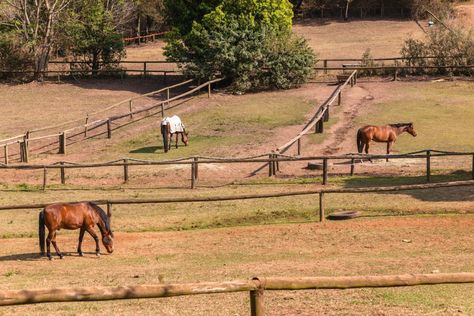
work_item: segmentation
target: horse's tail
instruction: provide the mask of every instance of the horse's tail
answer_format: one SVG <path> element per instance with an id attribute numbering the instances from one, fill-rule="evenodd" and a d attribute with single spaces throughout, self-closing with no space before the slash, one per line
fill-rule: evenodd
<path id="1" fill-rule="evenodd" d="M 360 128 L 357 133 L 357 145 L 358 153 L 362 153 L 364 144 L 362 138 L 362 131 Z"/>
<path id="2" fill-rule="evenodd" d="M 39 231 L 38 229 L 39 240 L 40 252 L 42 256 L 45 254 L 45 225 L 44 212 L 44 208 L 39 214 Z"/>

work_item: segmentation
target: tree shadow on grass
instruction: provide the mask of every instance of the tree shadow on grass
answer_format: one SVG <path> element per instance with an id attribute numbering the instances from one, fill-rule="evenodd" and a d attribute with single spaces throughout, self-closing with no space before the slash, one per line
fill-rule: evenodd
<path id="1" fill-rule="evenodd" d="M 464 186 L 462 187 L 454 187 L 427 189 L 407 190 L 400 192 L 382 192 L 377 194 L 397 195 L 402 194 L 409 195 L 421 201 L 436 202 L 470 202 L 474 201 L 474 186 Z M 344 181 L 344 187 L 348 188 L 359 187 L 376 187 L 393 186 L 413 184 L 422 184 L 427 183 L 426 176 L 400 176 L 392 177 L 384 176 L 382 177 L 358 177 L 350 178 Z M 464 170 L 457 170 L 448 174 L 432 175 L 430 183 L 443 182 L 472 180 L 472 173 Z"/>

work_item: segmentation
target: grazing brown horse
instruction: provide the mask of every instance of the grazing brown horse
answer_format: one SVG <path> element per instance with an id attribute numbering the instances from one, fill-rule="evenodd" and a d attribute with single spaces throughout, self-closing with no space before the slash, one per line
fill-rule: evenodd
<path id="1" fill-rule="evenodd" d="M 175 147 L 178 148 L 178 135 L 181 135 L 181 139 L 183 143 L 187 146 L 189 141 L 188 138 L 188 134 L 185 129 L 185 127 L 181 120 L 178 116 L 175 115 L 171 117 L 165 117 L 161 122 L 161 133 L 163 137 L 164 151 L 167 152 L 171 149 L 171 145 L 172 135 L 175 134 L 176 136 Z"/>
<path id="2" fill-rule="evenodd" d="M 110 226 L 110 220 L 104 210 L 95 204 L 90 202 L 69 203 L 62 203 L 52 204 L 45 207 L 39 214 L 39 240 L 41 255 L 45 255 L 45 243 L 47 250 L 47 256 L 51 261 L 50 244 L 52 243 L 58 256 L 62 259 L 64 255 L 60 252 L 56 242 L 56 230 L 65 229 L 71 230 L 80 229 L 79 240 L 77 251 L 80 256 L 83 256 L 81 245 L 86 230 L 93 238 L 96 244 L 96 255 L 100 256 L 99 240 L 97 235 L 94 230 L 94 225 L 98 226 L 102 236 L 102 242 L 108 252 L 112 253 L 114 249 L 113 244 L 113 233 Z M 49 232 L 48 236 L 45 241 L 45 225 Z"/>
<path id="3" fill-rule="evenodd" d="M 415 130 L 414 131 L 413 123 L 398 123 L 396 124 L 392 124 L 381 126 L 374 126 L 370 125 L 360 128 L 357 133 L 357 142 L 358 152 L 362 153 L 365 145 L 365 153 L 368 154 L 369 152 L 369 145 L 371 141 L 380 142 L 387 142 L 387 156 L 390 152 L 392 145 L 396 140 L 398 136 L 404 132 L 408 132 L 410 134 L 414 137 L 418 136 Z"/>

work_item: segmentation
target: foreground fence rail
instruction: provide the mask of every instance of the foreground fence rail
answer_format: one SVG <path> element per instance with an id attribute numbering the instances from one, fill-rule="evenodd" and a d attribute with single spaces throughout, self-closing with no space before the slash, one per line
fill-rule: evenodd
<path id="1" fill-rule="evenodd" d="M 401 287 L 425 285 L 474 283 L 474 273 L 464 272 L 461 273 L 417 274 L 363 276 L 325 277 L 302 277 L 298 278 L 284 277 L 253 278 L 249 280 L 239 280 L 223 282 L 175 283 L 110 287 L 88 287 L 17 290 L 8 290 L 0 291 L 0 306 L 57 302 L 100 301 L 128 299 L 173 297 L 177 296 L 245 292 L 250 292 L 250 316 L 265 316 L 264 295 L 265 291 L 345 289 L 393 287 Z"/>

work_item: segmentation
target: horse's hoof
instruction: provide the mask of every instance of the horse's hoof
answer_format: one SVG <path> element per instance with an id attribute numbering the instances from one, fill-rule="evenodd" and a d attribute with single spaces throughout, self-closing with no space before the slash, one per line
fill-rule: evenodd
<path id="1" fill-rule="evenodd" d="M 100 257 L 100 253 L 96 253 L 96 256 L 99 257 Z"/>
<path id="2" fill-rule="evenodd" d="M 60 255 L 59 258 L 62 259 L 63 259 L 63 255 Z"/>
<path id="3" fill-rule="evenodd" d="M 78 255 L 82 257 L 84 256 L 82 252 L 79 252 Z"/>
<path id="4" fill-rule="evenodd" d="M 48 259 L 51 261 L 54 259 L 50 256 L 48 256 Z"/>

